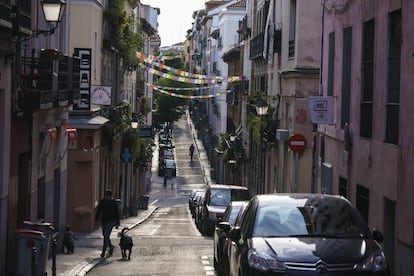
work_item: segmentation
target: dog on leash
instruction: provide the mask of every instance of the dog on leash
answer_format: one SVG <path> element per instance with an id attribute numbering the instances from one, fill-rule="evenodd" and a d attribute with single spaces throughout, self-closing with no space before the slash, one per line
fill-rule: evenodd
<path id="1" fill-rule="evenodd" d="M 129 229 L 126 227 L 122 229 L 122 230 L 120 233 L 120 242 L 119 244 L 121 249 L 122 259 L 126 259 L 130 260 L 131 254 L 132 253 L 133 241 L 132 237 L 126 234 L 126 233 Z M 128 255 L 127 257 L 127 253 L 128 251 Z"/>

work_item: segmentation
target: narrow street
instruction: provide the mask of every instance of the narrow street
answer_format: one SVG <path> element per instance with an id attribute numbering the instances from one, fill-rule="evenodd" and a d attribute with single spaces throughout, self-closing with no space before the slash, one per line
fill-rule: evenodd
<path id="1" fill-rule="evenodd" d="M 157 150 L 154 152 L 151 183 L 150 204 L 158 206 L 157 210 L 142 224 L 130 230 L 127 234 L 133 237 L 134 245 L 131 256 L 131 261 L 122 261 L 120 250 L 116 248 L 114 255 L 101 263 L 88 273 L 88 275 L 166 275 L 170 276 L 177 275 L 215 275 L 213 267 L 213 238 L 202 236 L 196 228 L 194 224 L 188 209 L 188 194 L 194 188 L 200 188 L 205 186 L 203 173 L 199 155 L 202 149 L 196 150 L 194 156 L 194 161 L 190 162 L 188 151 L 189 144 L 195 142 L 187 120 L 185 116 L 174 124 L 173 133 L 174 152 L 177 169 L 177 176 L 169 178 L 165 188 L 163 177 L 158 176 L 158 144 L 156 139 Z"/>

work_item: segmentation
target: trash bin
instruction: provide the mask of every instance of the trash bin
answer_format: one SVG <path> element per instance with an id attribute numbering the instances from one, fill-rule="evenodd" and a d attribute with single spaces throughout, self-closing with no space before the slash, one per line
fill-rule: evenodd
<path id="1" fill-rule="evenodd" d="M 43 222 L 44 223 L 39 223 L 27 221 L 23 221 L 22 224 L 22 228 L 25 229 L 33 230 L 42 232 L 46 238 L 44 242 L 44 251 L 43 251 L 39 254 L 38 263 L 38 267 L 42 268 L 41 272 L 44 269 L 46 269 L 48 258 L 51 257 L 50 252 L 51 254 L 51 250 L 50 250 L 54 233 L 54 228 L 51 223 Z"/>
<path id="2" fill-rule="evenodd" d="M 46 249 L 45 247 L 47 239 L 43 232 L 34 230 L 26 229 L 17 229 L 16 232 L 16 247 L 17 245 L 16 269 L 15 271 L 16 275 L 24 276 L 39 275 L 46 275 L 46 267 L 39 261 L 44 257 Z M 33 257 L 37 258 L 36 259 L 36 264 L 33 263 Z M 32 273 L 32 269 L 35 269 L 36 273 Z M 36 248 L 36 252 L 33 252 L 33 248 Z"/>
<path id="3" fill-rule="evenodd" d="M 141 209 L 146 210 L 148 209 L 149 196 L 147 195 L 142 195 L 141 198 Z"/>

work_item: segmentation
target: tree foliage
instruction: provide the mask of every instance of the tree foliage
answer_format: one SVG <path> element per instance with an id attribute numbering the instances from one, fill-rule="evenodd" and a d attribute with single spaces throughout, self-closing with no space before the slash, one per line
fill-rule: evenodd
<path id="1" fill-rule="evenodd" d="M 180 98 L 167 95 L 161 93 L 157 93 L 156 100 L 157 112 L 156 116 L 159 122 L 173 122 L 178 120 L 182 113 L 182 107 L 188 104 L 189 99 Z M 184 88 L 193 88 L 195 84 L 185 83 L 179 82 L 165 78 L 158 78 L 157 85 L 165 87 Z M 183 59 L 174 59 L 165 61 L 165 64 L 176 69 L 183 69 Z M 169 91 L 178 94 L 188 96 L 193 94 L 193 90 L 176 90 L 172 91 Z M 171 55 L 175 55 L 177 53 L 169 53 L 165 56 Z"/>
<path id="2" fill-rule="evenodd" d="M 133 13 L 129 14 L 126 12 L 126 8 L 129 2 L 126 0 L 109 0 L 108 7 L 104 12 L 104 17 L 108 23 L 111 40 L 114 45 L 118 49 L 125 68 L 135 69 L 138 65 L 138 61 L 135 54 L 143 47 L 143 34 L 139 24 L 134 25 L 134 17 Z"/>

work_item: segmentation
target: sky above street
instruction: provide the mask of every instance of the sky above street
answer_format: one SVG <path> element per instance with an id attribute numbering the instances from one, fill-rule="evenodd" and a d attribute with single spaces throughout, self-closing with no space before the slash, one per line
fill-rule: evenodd
<path id="1" fill-rule="evenodd" d="M 187 30 L 191 28 L 193 20 L 192 15 L 194 11 L 204 9 L 205 0 L 141 0 L 141 3 L 149 5 L 155 8 L 160 8 L 160 13 L 158 16 L 158 32 L 161 38 L 161 46 L 170 46 L 179 42 L 184 42 L 187 32 Z"/>

